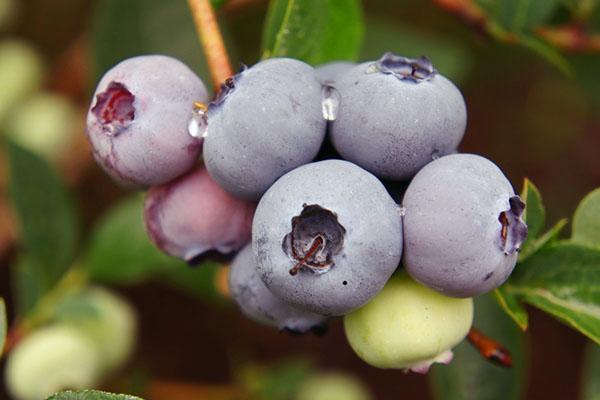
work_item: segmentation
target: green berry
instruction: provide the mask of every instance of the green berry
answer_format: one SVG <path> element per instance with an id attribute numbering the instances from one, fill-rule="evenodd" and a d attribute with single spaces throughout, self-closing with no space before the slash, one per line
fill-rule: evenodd
<path id="1" fill-rule="evenodd" d="M 74 135 L 77 112 L 75 107 L 69 99 L 63 95 L 47 93 L 39 93 L 19 104 L 7 118 L 5 130 L 7 135 L 13 140 L 29 150 L 49 159 L 54 159 L 62 154 L 66 150 Z"/>
<path id="2" fill-rule="evenodd" d="M 340 372 L 326 372 L 315 375 L 307 380 L 301 387 L 297 395 L 296 400 L 371 400 L 374 398 L 367 387 L 358 379 L 352 375 Z"/>
<path id="3" fill-rule="evenodd" d="M 472 324 L 473 312 L 473 299 L 460 299 L 447 297 L 416 282 L 405 273 L 399 273 L 390 279 L 384 288 L 373 300 L 363 307 L 345 316 L 344 325 L 347 338 L 351 346 L 358 356 L 366 362 L 378 368 L 396 368 L 425 373 L 433 362 L 449 363 L 452 358 L 451 349 L 464 339 Z"/>
<path id="4" fill-rule="evenodd" d="M 75 328 L 65 325 L 55 325 L 39 329 L 23 339 L 10 353 L 5 371 L 5 383 L 14 400 L 41 400 L 63 389 L 78 389 L 91 388 L 98 384 L 101 369 L 100 354 L 91 339 Z"/>
<path id="5" fill-rule="evenodd" d="M 135 312 L 125 300 L 114 293 L 99 287 L 86 288 L 75 300 L 80 304 L 84 304 L 86 312 L 64 320 L 76 327 L 86 334 L 94 343 L 100 351 L 102 365 L 105 372 L 119 367 L 128 359 L 132 352 L 135 344 L 136 320 Z"/>
<path id="6" fill-rule="evenodd" d="M 40 88 L 43 80 L 43 63 L 40 54 L 30 45 L 26 42 L 13 39 L 11 40 L 5 40 L 0 43 L 0 89 L 0 122 L 4 120 L 13 107 L 29 95 Z"/>

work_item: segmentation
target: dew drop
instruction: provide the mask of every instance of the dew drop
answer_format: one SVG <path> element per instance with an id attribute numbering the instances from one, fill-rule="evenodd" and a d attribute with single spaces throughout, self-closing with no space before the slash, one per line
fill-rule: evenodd
<path id="1" fill-rule="evenodd" d="M 399 215 L 402 217 L 404 217 L 406 214 L 406 208 L 402 206 L 400 206 L 398 210 L 399 211 Z"/>
<path id="2" fill-rule="evenodd" d="M 322 108 L 323 118 L 328 121 L 334 121 L 337 117 L 340 101 L 340 94 L 334 87 L 329 84 L 325 83 L 322 89 Z"/>
<path id="3" fill-rule="evenodd" d="M 192 115 L 188 123 L 188 132 L 192 137 L 197 138 L 205 138 L 208 133 L 207 107 L 204 103 L 196 102 L 192 111 Z"/>

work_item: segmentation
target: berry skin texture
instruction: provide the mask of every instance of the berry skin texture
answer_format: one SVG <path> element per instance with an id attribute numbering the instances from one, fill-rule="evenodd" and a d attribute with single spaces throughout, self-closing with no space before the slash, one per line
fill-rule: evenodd
<path id="1" fill-rule="evenodd" d="M 151 240 L 159 248 L 168 254 L 182 259 L 193 265 L 198 257 L 207 251 L 214 249 L 222 253 L 227 253 L 237 250 L 250 241 L 251 227 L 255 204 L 234 198 L 213 181 L 205 168 L 201 167 L 165 185 L 150 189 L 146 196 L 144 206 L 144 216 L 146 229 Z"/>
<path id="2" fill-rule="evenodd" d="M 208 102 L 208 97 L 204 84 L 186 65 L 173 58 L 160 55 L 147 55 L 127 59 L 116 65 L 105 74 L 98 85 L 87 118 L 87 133 L 97 162 L 117 183 L 128 188 L 139 188 L 163 184 L 181 175 L 193 167 L 201 151 L 202 139 L 191 136 L 188 132 L 188 124 L 192 116 L 194 102 Z"/>
<path id="3" fill-rule="evenodd" d="M 294 308 L 272 294 L 257 274 L 255 257 L 250 243 L 240 251 L 231 264 L 228 281 L 230 293 L 240 309 L 249 318 L 259 323 L 296 333 L 304 333 L 310 330 L 317 332 L 321 331 L 325 328 L 327 317 Z"/>
<path id="4" fill-rule="evenodd" d="M 408 180 L 432 159 L 455 151 L 465 132 L 467 115 L 465 102 L 459 90 L 447 79 L 438 73 L 427 59 L 408 59 L 387 53 L 379 61 L 360 64 L 342 76 L 335 85 L 342 99 L 335 121 L 331 124 L 331 138 L 334 146 L 344 159 L 351 161 L 364 168 L 381 178 L 393 180 Z"/>
<path id="5" fill-rule="evenodd" d="M 403 205 L 405 209 L 404 224 L 404 249 L 403 262 L 409 274 L 418 281 L 449 296 L 471 297 L 487 292 L 501 285 L 509 276 L 517 261 L 519 249 L 527 234 L 527 227 L 522 219 L 524 205 L 516 195 L 509 181 L 495 164 L 480 156 L 469 154 L 457 154 L 439 158 L 423 168 L 411 182 L 403 198 Z"/>
<path id="6" fill-rule="evenodd" d="M 374 398 L 367 387 L 357 377 L 341 372 L 333 372 L 319 372 L 303 383 L 296 397 L 296 400 L 373 400 Z"/>
<path id="7" fill-rule="evenodd" d="M 313 68 L 300 61 L 284 58 L 273 58 L 259 63 L 228 80 L 229 87 L 221 92 L 221 96 L 210 105 L 208 113 L 208 134 L 204 141 L 203 156 L 207 170 L 216 182 L 233 195 L 250 200 L 258 200 L 277 178 L 294 168 L 312 161 L 316 156 L 323 141 L 327 122 L 323 119 L 321 105 L 321 85 L 315 76 Z"/>
<path id="8" fill-rule="evenodd" d="M 122 366 L 133 352 L 136 334 L 137 322 L 134 310 L 125 300 L 116 294 L 100 287 L 91 287 L 79 294 L 77 299 L 80 303 L 88 306 L 93 312 L 65 322 L 73 325 L 90 337 L 100 351 L 103 370 L 109 372 Z"/>
<path id="9" fill-rule="evenodd" d="M 345 61 L 335 61 L 324 64 L 315 67 L 315 73 L 318 80 L 323 84 L 331 84 L 335 85 L 335 82 L 341 78 L 344 74 L 356 66 L 356 63 Z"/>
<path id="10" fill-rule="evenodd" d="M 326 160 L 302 166 L 283 176 L 265 194 L 258 205 L 252 227 L 253 248 L 257 259 L 259 275 L 268 288 L 277 296 L 297 307 L 328 316 L 343 315 L 361 306 L 381 290 L 398 265 L 402 251 L 402 224 L 399 207 L 391 198 L 380 181 L 368 172 L 349 162 L 340 160 Z"/>
<path id="11" fill-rule="evenodd" d="M 75 328 L 64 325 L 55 325 L 39 329 L 23 339 L 12 351 L 9 355 L 5 373 L 5 381 L 9 392 L 14 400 L 39 400 L 44 399 L 58 391 L 65 389 L 84 389 L 94 387 L 99 381 L 101 367 L 100 353 L 90 338 Z"/>
<path id="12" fill-rule="evenodd" d="M 410 278 L 404 271 L 392 277 L 381 292 L 365 306 L 343 317 L 346 336 L 352 348 L 361 359 L 373 366 L 386 369 L 403 369 L 421 373 L 426 373 L 433 362 L 449 363 L 452 358 L 451 349 L 464 339 L 472 325 L 473 313 L 473 299 L 459 299 L 447 297 L 421 285 Z"/>

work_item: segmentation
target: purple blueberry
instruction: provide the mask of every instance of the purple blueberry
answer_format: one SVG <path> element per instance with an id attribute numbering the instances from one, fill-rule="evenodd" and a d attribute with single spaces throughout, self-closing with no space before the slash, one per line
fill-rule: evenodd
<path id="1" fill-rule="evenodd" d="M 522 218 L 525 205 L 515 193 L 510 183 L 499 168 L 492 162 L 480 156 L 469 154 L 457 154 L 442 157 L 425 166 L 412 180 L 403 198 L 403 205 L 405 209 L 404 224 L 404 250 L 403 261 L 409 274 L 418 281 L 449 296 L 462 297 L 471 297 L 487 292 L 501 285 L 508 277 L 516 264 L 520 247 L 527 235 L 527 227 Z"/>
<path id="2" fill-rule="evenodd" d="M 144 206 L 144 215 L 147 232 L 156 246 L 168 254 L 182 259 L 192 264 L 205 252 L 213 249 L 225 254 L 237 250 L 250 241 L 251 225 L 255 204 L 234 198 L 213 181 L 204 168 L 199 168 L 161 187 L 154 187 L 147 193 Z"/>
<path id="3" fill-rule="evenodd" d="M 284 58 L 273 58 L 259 63 L 228 80 L 218 99 L 210 105 L 208 115 L 208 133 L 204 143 L 203 154 L 206 168 L 216 182 L 229 192 L 238 197 L 257 201 L 277 178 L 296 167 L 309 162 L 315 158 L 323 141 L 326 125 L 321 109 L 321 85 L 315 76 L 313 68 L 300 61 Z"/>
<path id="4" fill-rule="evenodd" d="M 379 292 L 399 264 L 402 250 L 402 225 L 400 207 L 393 201 L 380 181 L 368 172 L 349 162 L 341 160 L 326 160 L 302 166 L 281 177 L 265 194 L 257 207 L 252 228 L 253 247 L 257 260 L 259 274 L 266 285 L 275 295 L 297 307 L 328 316 L 345 314 L 363 305 Z"/>
<path id="5" fill-rule="evenodd" d="M 432 159 L 455 151 L 463 136 L 466 126 L 466 106 L 460 91 L 447 79 L 438 73 L 427 58 L 411 59 L 386 53 L 379 61 L 360 64 L 342 76 L 335 84 L 341 98 L 339 110 L 331 128 L 331 137 L 334 146 L 343 158 L 353 162 L 384 179 L 405 180 L 410 178 Z"/>
<path id="6" fill-rule="evenodd" d="M 228 282 L 231 295 L 243 313 L 254 321 L 294 333 L 304 333 L 310 330 L 320 333 L 325 327 L 327 318 L 321 315 L 297 309 L 272 294 L 257 274 L 255 257 L 251 245 L 247 245 L 240 252 L 233 261 L 230 268 Z"/>
<path id="7" fill-rule="evenodd" d="M 347 72 L 356 66 L 356 63 L 351 62 L 347 61 L 336 61 L 323 64 L 315 67 L 315 73 L 317 78 L 321 83 L 326 84 L 333 84 Z"/>
<path id="8" fill-rule="evenodd" d="M 87 133 L 93 149 L 94 157 L 99 164 L 117 183 L 130 188 L 141 188 L 165 183 L 181 175 L 193 167 L 201 151 L 201 138 L 192 137 L 188 132 L 188 123 L 192 115 L 194 102 L 207 102 L 208 98 L 204 83 L 186 66 L 175 58 L 159 55 L 147 55 L 127 59 L 116 65 L 103 76 L 97 87 L 87 117 Z"/>

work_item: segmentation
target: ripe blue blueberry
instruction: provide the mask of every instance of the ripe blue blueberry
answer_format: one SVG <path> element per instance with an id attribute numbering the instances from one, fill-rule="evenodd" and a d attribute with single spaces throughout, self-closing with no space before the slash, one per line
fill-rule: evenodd
<path id="1" fill-rule="evenodd" d="M 252 228 L 253 248 L 257 258 L 259 274 L 266 285 L 275 295 L 297 307 L 328 316 L 344 314 L 364 304 L 380 290 L 399 264 L 402 248 L 402 225 L 400 207 L 394 202 L 378 179 L 358 166 L 343 160 L 326 160 L 302 166 L 281 177 L 265 194 L 257 207 Z"/>
<path id="2" fill-rule="evenodd" d="M 453 152 L 461 142 L 466 126 L 466 107 L 460 91 L 447 79 L 438 73 L 427 58 L 410 59 L 386 53 L 379 61 L 360 64 L 342 76 L 335 85 L 342 99 L 335 121 L 331 125 L 331 136 L 334 146 L 343 158 L 353 162 L 382 178 L 396 180 L 409 179 L 434 158 Z"/>
<path id="3" fill-rule="evenodd" d="M 127 59 L 106 72 L 98 85 L 87 118 L 87 133 L 93 149 L 94 158 L 107 173 L 118 183 L 126 187 L 137 188 L 166 183 L 192 168 L 201 151 L 202 139 L 188 134 L 188 123 L 192 115 L 194 102 L 208 102 L 207 93 L 203 83 L 188 67 L 174 58 L 158 55 L 148 55 Z"/>
<path id="4" fill-rule="evenodd" d="M 524 204 L 515 193 L 510 183 L 499 168 L 492 162 L 480 156 L 469 154 L 457 154 L 439 158 L 426 166 L 414 177 L 403 198 L 403 205 L 405 209 L 404 224 L 404 250 L 403 261 L 409 274 L 418 281 L 449 296 L 462 297 L 471 297 L 487 292 L 501 285 L 509 276 L 517 261 L 518 251 L 527 234 L 527 227 L 522 219 Z"/>
<path id="5" fill-rule="evenodd" d="M 316 78 L 312 67 L 297 60 L 282 58 L 274 58 L 259 63 L 228 80 L 218 99 L 210 105 L 208 115 L 208 133 L 204 143 L 203 154 L 206 167 L 213 179 L 229 192 L 238 197 L 257 200 L 277 178 L 296 167 L 312 161 L 318 153 L 325 134 L 326 122 L 322 117 L 321 102 L 321 85 Z"/>
<path id="6" fill-rule="evenodd" d="M 327 318 L 321 315 L 297 309 L 275 296 L 264 284 L 257 273 L 255 256 L 250 245 L 246 245 L 237 255 L 231 265 L 228 280 L 230 293 L 242 312 L 248 317 L 257 322 L 295 333 L 304 333 L 310 330 L 317 332 L 323 331 L 325 327 Z"/>

